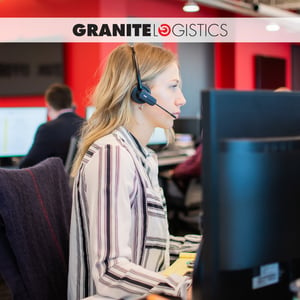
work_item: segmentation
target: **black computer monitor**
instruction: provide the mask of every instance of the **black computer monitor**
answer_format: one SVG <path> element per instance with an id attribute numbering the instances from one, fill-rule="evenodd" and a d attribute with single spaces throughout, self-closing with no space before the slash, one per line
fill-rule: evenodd
<path id="1" fill-rule="evenodd" d="M 25 156 L 29 150 L 33 142 L 36 131 L 39 126 L 47 121 L 47 107 L 0 107 L 0 157 L 14 157 Z"/>
<path id="2" fill-rule="evenodd" d="M 44 41 L 26 42 L 25 38 L 22 42 L 20 38 L 20 41 L 0 43 L 0 55 L 1 59 L 0 80 L 0 97 L 6 96 L 11 97 L 11 96 L 40 95 L 44 95 L 46 89 L 53 83 L 64 83 L 64 68 L 65 62 L 64 47 L 65 43 L 59 42 L 48 42 Z"/>
<path id="3" fill-rule="evenodd" d="M 203 160 L 202 173 L 203 195 L 203 242 L 198 252 L 193 275 L 193 299 L 211 300 L 270 299 L 291 299 L 289 283 L 300 276 L 300 122 L 300 93 L 288 92 L 277 93 L 270 91 L 249 91 L 211 90 L 203 92 L 202 98 L 203 112 Z"/>
<path id="4" fill-rule="evenodd" d="M 174 120 L 174 125 L 173 127 L 176 134 L 191 134 L 194 140 L 198 140 L 200 136 L 201 128 L 201 122 L 200 118 L 194 117 L 181 117 L 179 118 Z"/>

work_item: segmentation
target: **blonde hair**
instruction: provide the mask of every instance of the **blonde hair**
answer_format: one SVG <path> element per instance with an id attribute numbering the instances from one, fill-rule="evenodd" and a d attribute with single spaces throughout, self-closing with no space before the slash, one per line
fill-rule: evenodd
<path id="1" fill-rule="evenodd" d="M 130 45 L 124 44 L 111 51 L 103 74 L 92 96 L 92 101 L 96 108 L 95 111 L 86 123 L 82 130 L 81 139 L 78 150 L 72 169 L 71 175 L 75 176 L 80 166 L 81 161 L 91 145 L 100 138 L 110 133 L 120 126 L 125 126 L 129 124 L 133 117 L 132 112 L 132 107 L 131 92 L 137 84 L 136 70 L 133 61 L 133 53 Z M 139 43 L 134 46 L 138 66 L 143 84 L 150 86 L 153 79 L 167 68 L 172 62 L 176 61 L 175 55 L 170 51 L 166 49 L 149 44 Z M 168 132 L 168 136 L 172 136 L 172 132 Z"/>

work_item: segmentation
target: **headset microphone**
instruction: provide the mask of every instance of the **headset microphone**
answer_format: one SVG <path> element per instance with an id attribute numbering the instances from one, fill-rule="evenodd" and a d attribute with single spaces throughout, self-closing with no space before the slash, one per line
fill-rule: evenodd
<path id="1" fill-rule="evenodd" d="M 137 81 L 137 85 L 133 90 L 131 94 L 131 97 L 133 101 L 140 104 L 145 103 L 146 103 L 152 106 L 156 105 L 157 106 L 175 119 L 177 118 L 176 116 L 163 107 L 157 103 L 156 99 L 151 95 L 150 89 L 146 86 L 142 84 L 141 78 L 136 58 L 135 51 L 134 47 L 132 45 L 131 50 L 132 48 L 132 53 L 133 61 L 136 72 Z"/>
<path id="2" fill-rule="evenodd" d="M 160 105 L 156 103 L 155 105 L 159 107 L 161 109 L 167 113 L 175 119 L 177 119 L 176 115 L 173 114 L 166 109 Z"/>

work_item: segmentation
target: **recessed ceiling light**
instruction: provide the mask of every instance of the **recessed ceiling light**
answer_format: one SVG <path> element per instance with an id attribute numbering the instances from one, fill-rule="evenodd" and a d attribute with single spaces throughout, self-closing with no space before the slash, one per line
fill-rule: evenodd
<path id="1" fill-rule="evenodd" d="M 183 7 L 183 11 L 188 12 L 198 12 L 200 9 L 199 5 L 194 1 L 192 0 L 188 0 L 184 6 Z"/>
<path id="2" fill-rule="evenodd" d="M 269 23 L 271 24 L 266 25 L 266 30 L 269 31 L 276 32 L 274 31 L 279 31 L 280 27 L 279 25 L 274 23 Z"/>

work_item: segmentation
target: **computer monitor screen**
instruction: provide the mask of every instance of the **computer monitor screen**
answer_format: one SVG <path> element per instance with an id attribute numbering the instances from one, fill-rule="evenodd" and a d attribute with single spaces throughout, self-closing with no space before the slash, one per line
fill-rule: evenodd
<path id="1" fill-rule="evenodd" d="M 35 134 L 37 129 L 39 125 L 47 121 L 47 107 L 0 107 L 0 157 L 15 157 L 22 156 L 26 155 L 30 148 L 34 139 Z"/>
<path id="2" fill-rule="evenodd" d="M 164 129 L 160 128 L 156 127 L 158 128 L 155 128 L 153 133 L 149 141 L 147 146 L 151 148 L 156 151 L 157 151 L 164 147 L 167 143 L 168 142 L 167 139 Z"/>
<path id="3" fill-rule="evenodd" d="M 0 87 L 1 85 L 0 96 L 13 96 L 36 95 L 43 95 L 48 86 L 53 83 L 64 83 L 64 43 L 60 43 L 56 42 L 52 43 L 44 42 L 16 42 L 12 43 L 0 43 Z"/>
<path id="4" fill-rule="evenodd" d="M 194 140 L 196 140 L 200 137 L 201 127 L 200 122 L 201 122 L 200 118 L 192 117 L 181 117 L 179 118 L 174 120 L 174 125 L 173 127 L 176 134 L 191 134 Z"/>
<path id="5" fill-rule="evenodd" d="M 269 89 L 273 90 L 279 87 L 286 86 L 286 61 L 284 58 L 268 56 L 260 55 L 255 55 L 255 69 L 256 89 Z"/>
<path id="6" fill-rule="evenodd" d="M 89 119 L 95 110 L 96 109 L 95 106 L 87 106 L 86 109 L 86 119 Z"/>
<path id="7" fill-rule="evenodd" d="M 202 98 L 203 112 L 203 160 L 202 173 L 203 195 L 203 241 L 197 256 L 193 277 L 193 291 L 194 299 L 212 300 L 265 299 L 291 299 L 289 283 L 300 276 L 300 195 L 300 93 L 275 93 L 271 91 L 247 91 L 211 90 L 203 92 Z"/>

